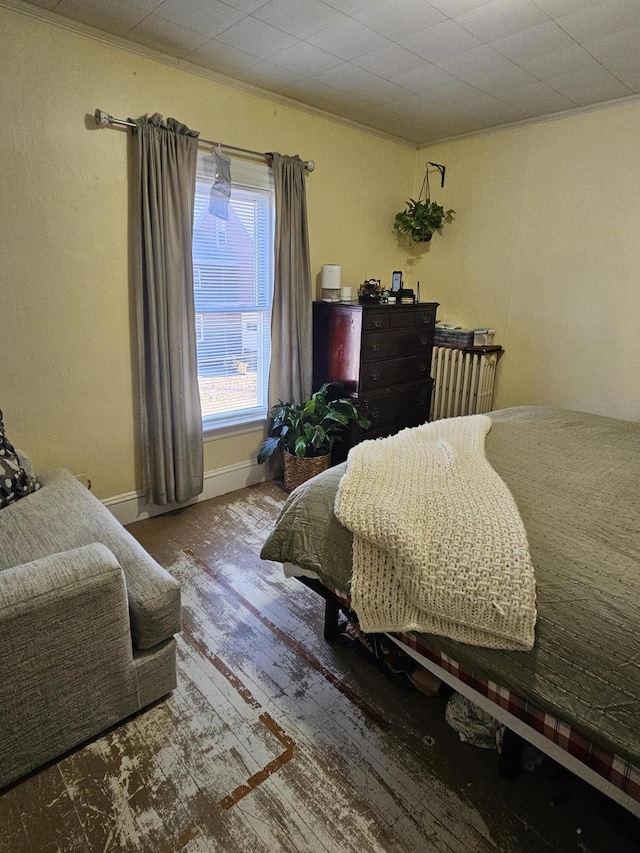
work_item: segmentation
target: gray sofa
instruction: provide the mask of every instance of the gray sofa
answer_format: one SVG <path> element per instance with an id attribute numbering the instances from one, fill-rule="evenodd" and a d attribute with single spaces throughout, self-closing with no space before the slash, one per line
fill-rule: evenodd
<path id="1" fill-rule="evenodd" d="M 90 738 L 171 691 L 176 686 L 176 648 L 174 636 L 181 628 L 180 590 L 177 581 L 159 566 L 96 498 L 67 471 L 58 468 L 38 475 L 40 489 L 0 509 L 0 788 Z"/>

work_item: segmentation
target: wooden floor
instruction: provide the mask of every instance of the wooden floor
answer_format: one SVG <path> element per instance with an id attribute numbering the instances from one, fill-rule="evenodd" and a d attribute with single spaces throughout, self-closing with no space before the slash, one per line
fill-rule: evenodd
<path id="1" fill-rule="evenodd" d="M 498 777 L 496 753 L 463 744 L 444 720 L 445 700 L 404 691 L 349 649 L 322 640 L 322 599 L 295 580 L 285 580 L 279 566 L 260 561 L 258 552 L 285 496 L 273 481 L 132 526 L 131 531 L 156 558 L 182 582 L 185 627 L 178 643 L 179 688 L 166 699 L 10 788 L 0 795 L 0 850 L 15 853 L 42 851 L 248 852 L 415 853 L 458 853 L 566 851 L 626 853 L 637 849 L 629 835 L 602 813 L 600 795 L 549 760 L 513 784 Z"/>

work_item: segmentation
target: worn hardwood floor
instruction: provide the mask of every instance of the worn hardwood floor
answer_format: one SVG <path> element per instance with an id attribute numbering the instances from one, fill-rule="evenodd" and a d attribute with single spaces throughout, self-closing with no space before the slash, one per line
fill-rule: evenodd
<path id="1" fill-rule="evenodd" d="M 205 853 L 209 851 L 399 853 L 506 853 L 636 851 L 632 838 L 602 814 L 600 795 L 546 758 L 539 769 L 510 784 L 497 776 L 497 754 L 463 744 L 444 720 L 445 699 L 404 692 L 349 649 L 322 640 L 322 600 L 295 580 L 285 580 L 279 566 L 260 561 L 258 551 L 286 495 L 272 482 L 130 526 L 132 532 L 152 554 L 182 582 L 185 626 L 178 644 L 179 685 L 171 696 L 4 791 L 0 796 L 0 851 L 136 851 Z"/>

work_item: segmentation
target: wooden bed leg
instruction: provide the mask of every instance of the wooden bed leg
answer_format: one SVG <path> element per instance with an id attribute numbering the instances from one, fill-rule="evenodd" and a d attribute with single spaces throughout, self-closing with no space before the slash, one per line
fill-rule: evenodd
<path id="1" fill-rule="evenodd" d="M 506 727 L 499 762 L 499 771 L 501 776 L 510 781 L 515 781 L 519 776 L 521 761 L 525 744 L 525 740 L 521 736 Z"/>
<path id="2" fill-rule="evenodd" d="M 337 601 L 331 597 L 326 597 L 325 602 L 324 627 L 324 637 L 326 641 L 331 642 L 337 638 L 339 631 L 339 625 L 338 621 L 339 611 L 339 607 Z"/>

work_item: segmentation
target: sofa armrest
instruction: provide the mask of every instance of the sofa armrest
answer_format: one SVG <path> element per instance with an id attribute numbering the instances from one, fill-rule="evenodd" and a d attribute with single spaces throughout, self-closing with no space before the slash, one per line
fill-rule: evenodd
<path id="1" fill-rule="evenodd" d="M 115 557 L 125 573 L 134 647 L 147 650 L 170 639 L 181 630 L 181 612 L 180 589 L 178 582 L 157 563 L 99 500 L 65 469 L 38 472 L 41 489 L 2 509 L 0 519 L 0 567 L 6 568 L 42 558 L 47 555 L 94 543 L 103 543 Z"/>
<path id="2" fill-rule="evenodd" d="M 0 573 L 0 625 L 4 618 L 13 608 L 25 614 L 54 604 L 67 598 L 70 593 L 81 587 L 92 587 L 101 577 L 119 575 L 126 599 L 122 570 L 111 551 L 105 546 L 99 543 L 93 544 L 50 555 L 37 560 L 7 569 Z"/>
<path id="3" fill-rule="evenodd" d="M 138 708 L 137 683 L 133 658 L 126 587 L 123 572 L 112 553 L 105 546 L 95 543 L 0 571 L 0 787 L 112 725 Z"/>

